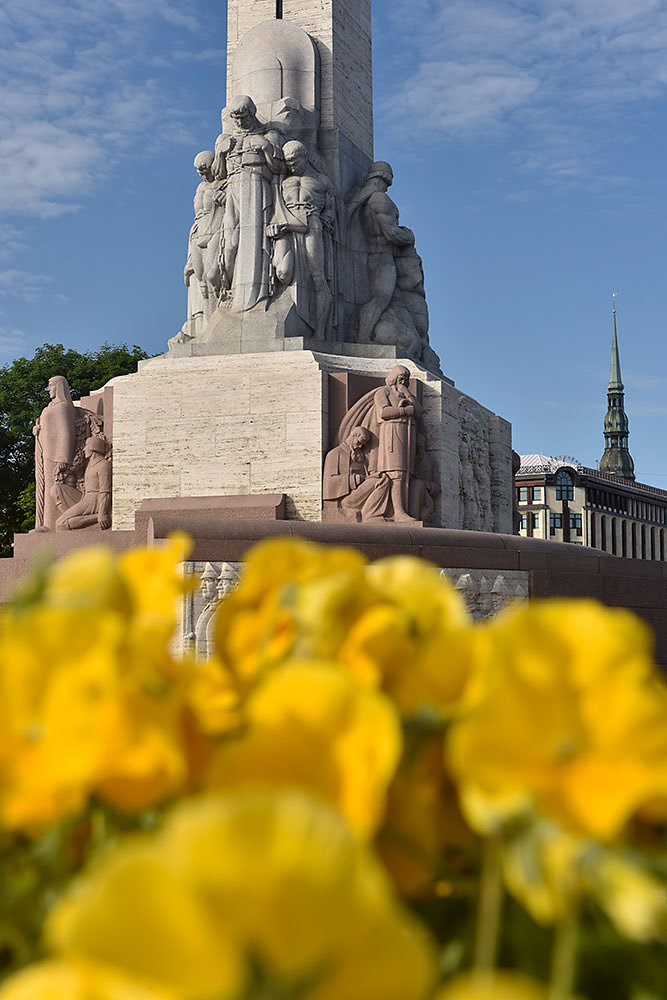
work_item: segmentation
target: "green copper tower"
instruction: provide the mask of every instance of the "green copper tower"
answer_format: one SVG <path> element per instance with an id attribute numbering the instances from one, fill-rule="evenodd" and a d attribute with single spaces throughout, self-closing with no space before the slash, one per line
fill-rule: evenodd
<path id="1" fill-rule="evenodd" d="M 618 347 L 615 297 L 614 293 L 612 350 L 608 391 L 608 408 L 604 423 L 605 450 L 600 461 L 600 470 L 627 480 L 635 480 L 634 463 L 628 448 L 629 424 L 624 407 L 624 387 L 622 381 Z"/>

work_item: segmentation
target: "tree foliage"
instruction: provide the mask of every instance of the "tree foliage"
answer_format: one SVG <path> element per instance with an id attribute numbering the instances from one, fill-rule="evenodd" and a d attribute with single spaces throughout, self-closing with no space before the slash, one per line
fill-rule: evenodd
<path id="1" fill-rule="evenodd" d="M 64 375 L 70 383 L 72 399 L 77 399 L 104 385 L 111 378 L 136 371 L 138 362 L 148 356 L 139 346 L 104 344 L 99 350 L 83 353 L 68 349 L 59 344 L 43 344 L 31 358 L 20 358 L 0 368 L 0 556 L 11 556 L 13 533 L 28 530 L 34 526 L 34 443 L 32 427 L 48 400 L 47 383 L 53 375 Z"/>

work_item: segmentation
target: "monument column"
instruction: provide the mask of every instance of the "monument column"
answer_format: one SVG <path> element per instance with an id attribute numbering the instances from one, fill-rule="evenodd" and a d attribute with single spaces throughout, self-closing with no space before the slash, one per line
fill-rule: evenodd
<path id="1" fill-rule="evenodd" d="M 233 59 L 238 44 L 248 31 L 265 21 L 279 19 L 294 23 L 307 32 L 316 43 L 320 60 L 320 150 L 330 164 L 333 175 L 344 193 L 351 185 L 360 183 L 373 157 L 372 44 L 371 29 L 371 0 L 248 0 L 228 0 L 227 101 L 233 94 Z"/>

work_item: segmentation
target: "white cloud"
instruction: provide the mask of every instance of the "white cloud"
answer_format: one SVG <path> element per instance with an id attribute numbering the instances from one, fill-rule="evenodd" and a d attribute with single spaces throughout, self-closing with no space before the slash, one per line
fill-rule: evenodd
<path id="1" fill-rule="evenodd" d="M 179 41 L 185 29 L 196 30 L 200 27 L 194 13 L 166 0 L 46 0 L 5 0 L 0 18 L 0 213 L 50 217 L 74 210 L 132 140 L 144 139 L 146 122 L 161 116 L 162 126 L 152 142 L 183 140 L 186 109 L 181 113 L 165 105 L 165 96 L 156 80 L 151 78 L 145 54 L 157 29 L 166 25 L 178 29 Z"/>
<path id="2" fill-rule="evenodd" d="M 26 333 L 22 330 L 17 328 L 7 329 L 0 327 L 0 358 L 12 358 L 16 356 L 16 352 L 22 349 L 27 339 Z"/>
<path id="3" fill-rule="evenodd" d="M 625 183 L 606 162 L 605 131 L 622 112 L 646 108 L 667 93 L 667 0 L 468 0 L 420 0 L 405 18 L 405 3 L 392 0 L 391 14 L 404 29 L 404 40 L 412 70 L 381 103 L 378 110 L 398 133 L 415 129 L 455 140 L 483 140 L 490 135 L 508 134 L 517 150 L 515 166 L 560 186 Z"/>
<path id="4" fill-rule="evenodd" d="M 29 302 L 35 301 L 44 294 L 45 286 L 49 285 L 53 279 L 48 276 L 37 274 L 14 268 L 10 268 L 0 272 L 0 296 L 15 296 Z"/>

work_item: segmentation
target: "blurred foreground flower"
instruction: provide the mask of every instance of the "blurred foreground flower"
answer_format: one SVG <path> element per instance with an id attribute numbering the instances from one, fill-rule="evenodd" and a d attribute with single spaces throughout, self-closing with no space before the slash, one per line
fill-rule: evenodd
<path id="1" fill-rule="evenodd" d="M 448 759 L 461 792 L 464 810 L 473 827 L 483 834 L 497 833 L 518 814 L 533 811 L 555 819 L 572 832 L 609 842 L 619 836 L 632 816 L 647 806 L 658 812 L 667 801 L 667 690 L 652 666 L 650 630 L 627 611 L 606 609 L 590 601 L 553 600 L 508 611 L 490 627 L 490 655 L 480 678 L 481 699 L 475 707 L 456 722 L 448 739 Z"/>
<path id="2" fill-rule="evenodd" d="M 217 653 L 242 686 L 255 684 L 267 671 L 293 659 L 335 662 L 366 686 L 382 688 L 391 696 L 403 716 L 408 718 L 428 706 L 447 716 L 456 708 L 464 692 L 479 631 L 471 629 L 463 601 L 448 581 L 442 580 L 435 568 L 419 560 L 405 557 L 388 558 L 369 566 L 364 558 L 354 550 L 328 548 L 296 540 L 278 540 L 258 544 L 249 560 L 238 590 L 225 600 L 218 615 L 216 630 Z"/>
<path id="3" fill-rule="evenodd" d="M 365 837 L 374 834 L 383 817 L 387 788 L 400 758 L 401 734 L 398 719 L 391 702 L 380 694 L 359 688 L 350 678 L 332 668 L 316 664 L 290 664 L 268 677 L 250 696 L 245 712 L 246 729 L 235 738 L 223 741 L 214 749 L 203 777 L 204 787 L 225 789 L 246 785 L 304 788 L 338 808 L 352 829 Z"/>
<path id="4" fill-rule="evenodd" d="M 331 810 L 298 793 L 248 794 L 206 799 L 179 807 L 159 836 L 131 842 L 95 867 L 53 911 L 46 934 L 53 950 L 69 963 L 84 960 L 111 967 L 162 993 L 186 1000 L 241 998 L 246 990 L 253 996 L 298 997 L 308 1000 L 422 1000 L 436 980 L 431 944 L 416 922 L 399 907 L 383 871 Z M 1 1000 L 16 1000 L 10 988 Z"/>
<path id="5" fill-rule="evenodd" d="M 183 665 L 172 660 L 168 647 L 174 628 L 178 597 L 187 589 L 178 567 L 186 552 L 186 540 L 176 537 L 161 549 L 132 551 L 118 558 L 105 548 L 83 549 L 62 560 L 24 591 L 4 613 L 0 641 L 0 820 L 5 827 L 36 831 L 79 810 L 93 791 L 121 808 L 145 809 L 182 787 L 187 772 L 180 740 L 180 690 L 183 680 Z"/>
<path id="6" fill-rule="evenodd" d="M 437 1000 L 548 1000 L 548 993 L 546 989 L 538 984 L 521 976 L 504 973 L 478 974 L 459 977 L 437 995 Z"/>

